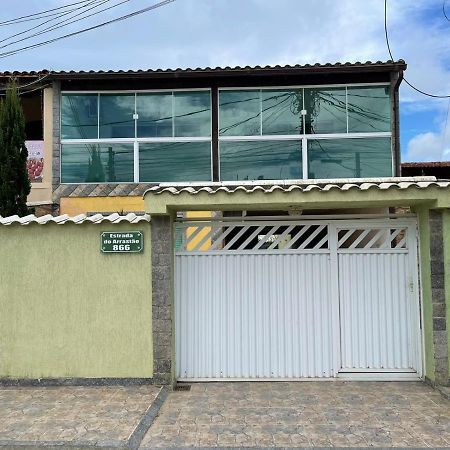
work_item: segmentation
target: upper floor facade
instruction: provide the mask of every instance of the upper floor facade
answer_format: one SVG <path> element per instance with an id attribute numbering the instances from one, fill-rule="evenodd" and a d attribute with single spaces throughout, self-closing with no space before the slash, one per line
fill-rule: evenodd
<path id="1" fill-rule="evenodd" d="M 51 176 L 51 198 L 57 203 L 64 197 L 127 196 L 139 195 L 150 185 L 163 182 L 183 183 L 219 181 L 237 182 L 245 180 L 281 180 L 391 177 L 400 175 L 400 168 L 398 91 L 406 65 L 404 61 L 292 66 L 102 72 L 44 72 L 34 75 L 48 86 L 43 91 L 42 125 L 46 151 L 44 175 Z"/>

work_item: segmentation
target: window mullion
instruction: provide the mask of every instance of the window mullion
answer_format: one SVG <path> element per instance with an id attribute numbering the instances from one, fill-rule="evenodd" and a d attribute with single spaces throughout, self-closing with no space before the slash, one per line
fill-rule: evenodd
<path id="1" fill-rule="evenodd" d="M 175 99 L 173 90 L 171 94 L 172 96 L 172 136 L 174 139 L 175 135 Z"/>
<path id="2" fill-rule="evenodd" d="M 262 89 L 259 90 L 260 109 L 260 136 L 264 135 L 263 134 L 263 113 L 262 96 Z"/>
<path id="3" fill-rule="evenodd" d="M 100 139 L 100 93 L 98 93 L 97 96 L 97 138 Z"/>
<path id="4" fill-rule="evenodd" d="M 349 122 L 348 105 L 348 88 L 346 85 L 345 90 L 346 97 L 345 95 L 346 111 L 346 125 L 347 133 L 348 135 L 349 129 Z"/>
<path id="5" fill-rule="evenodd" d="M 134 181 L 135 183 L 139 183 L 140 176 L 139 175 L 139 142 L 136 140 L 135 139 L 134 146 Z"/>
<path id="6" fill-rule="evenodd" d="M 303 137 L 302 140 L 302 177 L 303 179 L 307 179 L 309 178 L 308 171 L 308 153 L 307 155 L 308 150 L 307 148 L 308 146 L 306 137 Z"/>

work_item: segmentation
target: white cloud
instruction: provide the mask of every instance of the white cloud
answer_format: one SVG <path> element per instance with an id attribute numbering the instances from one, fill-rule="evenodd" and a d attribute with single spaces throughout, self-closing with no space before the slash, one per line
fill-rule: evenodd
<path id="1" fill-rule="evenodd" d="M 430 132 L 419 134 L 409 141 L 405 161 L 436 161 L 441 160 L 443 152 L 443 143 L 442 136 L 436 133 Z"/>

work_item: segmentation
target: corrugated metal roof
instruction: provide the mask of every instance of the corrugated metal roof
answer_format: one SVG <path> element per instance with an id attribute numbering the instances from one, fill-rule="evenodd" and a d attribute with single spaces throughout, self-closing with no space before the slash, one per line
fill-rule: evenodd
<path id="1" fill-rule="evenodd" d="M 29 215 L 22 217 L 16 215 L 8 217 L 0 217 L 0 225 L 9 225 L 13 224 L 28 225 L 32 223 L 42 224 L 53 223 L 60 225 L 67 223 L 81 224 L 88 223 L 98 224 L 104 222 L 109 222 L 115 224 L 122 222 L 136 223 L 143 222 L 150 222 L 150 216 L 146 214 L 144 215 L 137 215 L 134 213 L 130 213 L 125 215 L 121 215 L 117 213 L 115 213 L 105 216 L 101 214 L 97 214 L 90 216 L 83 214 L 72 217 L 66 214 L 54 217 L 55 216 L 48 215 L 37 217 L 34 215 Z"/>
<path id="2" fill-rule="evenodd" d="M 162 69 L 115 70 L 63 71 L 53 71 L 44 69 L 40 71 L 6 71 L 0 73 L 0 77 L 6 77 L 13 76 L 20 77 L 41 76 L 45 75 L 49 78 L 55 78 L 71 76 L 86 76 L 93 75 L 97 76 L 110 75 L 130 75 L 181 74 L 233 72 L 262 72 L 291 71 L 295 72 L 297 70 L 308 71 L 342 69 L 368 69 L 406 70 L 406 62 L 401 59 L 396 61 L 378 61 L 374 62 L 370 61 L 363 62 L 327 63 L 323 64 L 319 63 L 312 64 L 280 65 L 252 66 L 218 67 Z"/>
<path id="3" fill-rule="evenodd" d="M 337 190 L 346 191 L 356 189 L 363 191 L 374 189 L 386 190 L 391 189 L 402 189 L 416 188 L 423 189 L 434 186 L 441 188 L 450 188 L 450 181 L 439 181 L 434 177 L 406 177 L 400 178 L 396 178 L 341 179 L 331 180 L 292 180 L 260 181 L 227 182 L 193 183 L 186 184 L 176 183 L 162 183 L 147 190 L 144 195 L 148 193 L 155 195 L 166 193 L 174 195 L 178 195 L 184 193 L 195 195 L 200 193 L 215 194 L 221 192 L 229 194 L 240 192 L 250 193 L 255 192 L 271 193 L 276 191 L 287 192 L 299 191 L 300 192 L 307 192 L 315 190 L 325 191 Z"/>

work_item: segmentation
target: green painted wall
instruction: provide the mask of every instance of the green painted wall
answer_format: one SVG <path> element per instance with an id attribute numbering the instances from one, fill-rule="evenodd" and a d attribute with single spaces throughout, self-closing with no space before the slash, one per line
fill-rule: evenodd
<path id="1" fill-rule="evenodd" d="M 434 350 L 433 337 L 433 316 L 431 292 L 430 238 L 429 217 L 429 210 L 425 208 L 415 210 L 418 214 L 419 228 L 419 244 L 421 275 L 421 297 L 423 312 L 423 324 L 422 324 L 424 339 L 424 357 L 425 361 L 424 373 L 426 377 L 433 381 L 435 377 Z"/>
<path id="2" fill-rule="evenodd" d="M 95 377 L 152 377 L 153 366 L 152 346 L 150 225 L 146 222 L 113 224 L 105 222 L 101 224 L 29 225 L 0 226 L 0 377 L 24 378 Z M 121 230 L 144 230 L 144 253 L 138 254 L 101 254 L 100 249 L 100 232 Z"/>
<path id="3" fill-rule="evenodd" d="M 443 210 L 443 228 L 444 250 L 444 256 L 445 278 L 444 282 L 445 284 L 446 311 L 447 320 L 446 326 L 447 331 L 448 347 L 450 351 L 450 210 Z M 450 357 L 449 359 L 449 372 L 450 370 Z"/>

